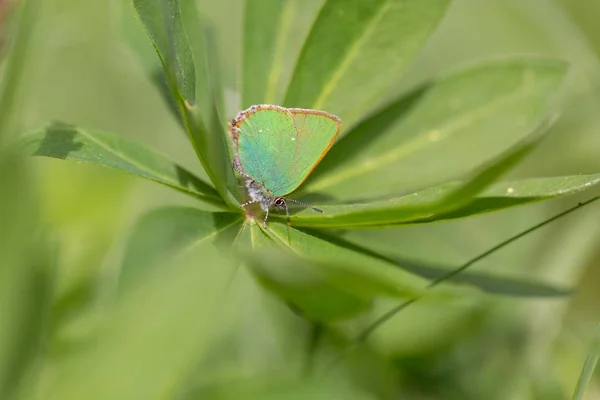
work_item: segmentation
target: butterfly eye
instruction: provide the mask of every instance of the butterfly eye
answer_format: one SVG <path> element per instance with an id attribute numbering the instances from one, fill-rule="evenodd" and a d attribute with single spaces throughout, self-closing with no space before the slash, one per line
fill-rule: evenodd
<path id="1" fill-rule="evenodd" d="M 277 198 L 274 203 L 276 206 L 280 207 L 284 205 L 285 203 L 284 199 L 280 198 Z"/>

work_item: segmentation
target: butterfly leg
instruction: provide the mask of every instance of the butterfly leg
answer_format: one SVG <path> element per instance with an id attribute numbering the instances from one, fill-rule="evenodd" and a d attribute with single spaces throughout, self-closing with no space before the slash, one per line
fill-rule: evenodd
<path id="1" fill-rule="evenodd" d="M 242 176 L 247 179 L 249 179 L 253 181 L 253 178 L 251 177 L 242 170 L 239 160 L 236 157 L 232 162 L 232 166 L 234 170 L 240 174 Z"/>
<path id="2" fill-rule="evenodd" d="M 291 224 L 289 210 L 287 203 L 288 202 L 284 202 L 285 209 L 286 213 L 286 222 L 289 227 Z"/>
<path id="3" fill-rule="evenodd" d="M 242 208 L 246 208 L 249 205 L 254 204 L 260 202 L 257 200 L 251 200 L 249 201 L 248 201 L 240 205 Z"/>
<path id="4" fill-rule="evenodd" d="M 267 221 L 269 213 L 269 211 L 268 206 L 265 211 L 264 223 L 264 227 L 268 229 L 267 226 Z"/>

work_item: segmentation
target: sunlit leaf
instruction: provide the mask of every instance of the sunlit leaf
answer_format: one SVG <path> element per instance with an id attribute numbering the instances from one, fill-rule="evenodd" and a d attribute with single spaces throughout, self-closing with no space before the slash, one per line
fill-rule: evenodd
<path id="1" fill-rule="evenodd" d="M 278 89 L 285 64 L 284 60 L 285 50 L 289 38 L 295 15 L 299 12 L 299 2 L 295 0 L 246 0 L 244 14 L 244 31 L 242 52 L 243 62 L 242 99 L 242 108 L 246 108 L 254 104 L 277 104 Z M 271 21 L 269 24 L 264 21 Z"/>
<path id="2" fill-rule="evenodd" d="M 323 6 L 303 47 L 284 101 L 285 106 L 326 110 L 340 116 L 346 126 L 350 126 L 366 111 L 373 106 L 373 102 L 386 91 L 392 83 L 398 82 L 402 72 L 417 54 L 443 15 L 449 0 L 327 0 Z"/>
<path id="3" fill-rule="evenodd" d="M 316 177 L 300 189 L 336 199 L 351 200 L 405 193 L 454 180 L 509 149 L 533 131 L 548 112 L 553 96 L 564 79 L 567 68 L 563 62 L 551 59 L 526 58 L 522 57 L 482 62 L 439 79 L 418 90 L 364 121 L 336 144 L 316 171 Z"/>
<path id="4" fill-rule="evenodd" d="M 105 133 L 89 131 L 64 124 L 55 124 L 26 136 L 22 140 L 22 145 L 25 152 L 30 155 L 48 157 L 79 162 L 85 162 L 115 169 L 165 185 L 210 204 L 223 208 L 226 206 L 215 189 L 188 171 L 162 156 L 135 143 L 127 141 L 115 135 Z"/>

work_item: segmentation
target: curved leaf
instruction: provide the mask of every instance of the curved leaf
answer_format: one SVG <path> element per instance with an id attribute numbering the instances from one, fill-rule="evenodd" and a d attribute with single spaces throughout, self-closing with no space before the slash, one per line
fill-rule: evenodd
<path id="1" fill-rule="evenodd" d="M 529 179 L 511 182 L 500 182 L 467 203 L 452 211 L 448 210 L 446 200 L 453 197 L 465 186 L 459 183 L 451 183 L 435 187 L 394 199 L 369 203 L 328 206 L 318 206 L 324 211 L 321 215 L 307 209 L 291 217 L 293 225 L 336 229 L 341 228 L 369 228 L 412 223 L 424 223 L 453 218 L 465 217 L 481 213 L 496 211 L 506 208 L 579 192 L 599 183 L 600 174 Z M 274 214 L 272 218 L 286 218 Z"/>
<path id="2" fill-rule="evenodd" d="M 251 242 L 253 251 L 243 253 L 258 279 L 265 287 L 296 307 L 304 314 L 311 318 L 327 321 L 350 317 L 366 309 L 376 296 L 405 297 L 420 293 L 426 282 L 417 277 L 375 257 L 345 247 L 309 232 L 304 232 L 279 224 L 271 224 L 266 232 L 253 223 L 244 233 Z"/>
<path id="3" fill-rule="evenodd" d="M 131 285 L 150 270 L 160 268 L 163 264 L 170 265 L 175 259 L 199 246 L 212 243 L 226 254 L 230 253 L 230 248 L 242 224 L 242 215 L 231 213 L 214 213 L 202 211 L 194 208 L 173 206 L 162 208 L 145 214 L 137 223 L 130 234 L 123 260 L 120 281 L 123 288 Z"/>
<path id="4" fill-rule="evenodd" d="M 227 186 L 232 186 L 234 181 L 226 140 L 218 115 L 218 95 L 214 93 L 216 86 L 213 78 L 205 75 L 214 72 L 214 68 L 207 68 L 205 63 L 208 58 L 204 35 L 193 39 L 202 41 L 191 47 L 185 29 L 190 29 L 194 34 L 203 33 L 194 3 L 182 3 L 186 9 L 183 18 L 179 0 L 133 0 L 134 6 L 157 52 L 163 66 L 168 83 L 195 151 L 212 182 L 223 199 L 230 204 L 236 204 Z M 200 88 L 202 95 L 197 105 L 197 80 L 203 84 L 211 83 L 208 89 L 204 87 Z M 200 48 L 200 53 L 193 51 Z M 205 108 L 210 103 L 209 111 Z M 194 57 L 199 58 L 195 64 Z"/>
<path id="5" fill-rule="evenodd" d="M 402 72 L 419 51 L 443 15 L 449 0 L 327 0 L 322 8 L 301 52 L 284 101 L 285 106 L 326 110 L 339 116 L 346 126 L 351 126 L 393 83 L 398 81 Z"/>
<path id="6" fill-rule="evenodd" d="M 453 180 L 508 149 L 535 129 L 546 113 L 558 88 L 563 81 L 567 70 L 565 62 L 550 59 L 515 58 L 484 62 L 459 71 L 422 88 L 365 121 L 338 142 L 324 159 L 322 170 L 316 170 L 316 178 L 304 186 L 303 190 L 345 200 L 383 196 L 390 197 L 390 193 L 409 192 Z"/>
<path id="7" fill-rule="evenodd" d="M 170 187 L 208 203 L 223 208 L 227 207 L 215 189 L 185 169 L 170 161 L 162 156 L 135 143 L 127 141 L 115 135 L 97 132 L 93 132 L 63 124 L 56 124 L 22 137 L 22 145 L 26 153 L 33 156 L 41 156 L 87 163 L 108 167 L 150 180 Z"/>

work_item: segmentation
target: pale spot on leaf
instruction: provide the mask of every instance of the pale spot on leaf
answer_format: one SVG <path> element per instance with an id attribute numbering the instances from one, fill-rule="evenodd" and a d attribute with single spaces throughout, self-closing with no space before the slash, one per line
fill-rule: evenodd
<path id="1" fill-rule="evenodd" d="M 433 130 L 428 133 L 428 137 L 430 141 L 435 142 L 441 139 L 441 134 L 439 130 Z"/>

